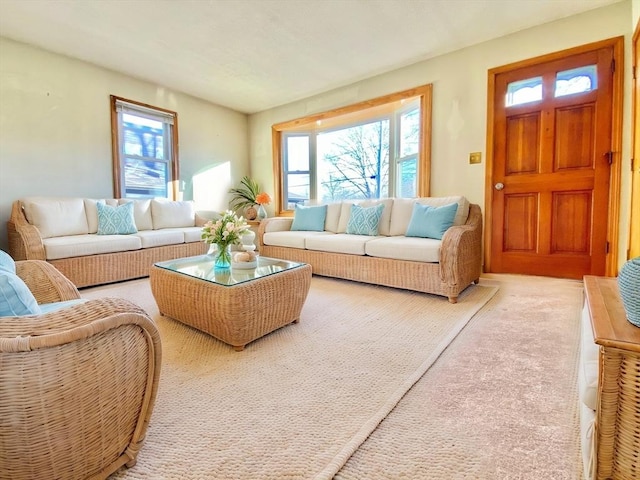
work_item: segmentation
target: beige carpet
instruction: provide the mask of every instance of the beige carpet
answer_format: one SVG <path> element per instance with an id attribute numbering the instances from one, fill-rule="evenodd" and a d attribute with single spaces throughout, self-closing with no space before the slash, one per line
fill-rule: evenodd
<path id="1" fill-rule="evenodd" d="M 146 309 L 157 320 L 163 342 L 163 362 L 159 392 L 147 437 L 136 466 L 112 475 L 118 479 L 226 479 L 251 480 L 274 479 L 331 479 L 413 385 L 432 365 L 447 346 L 497 290 L 495 286 L 472 286 L 462 293 L 456 306 L 441 297 L 318 277 L 314 278 L 299 324 L 287 326 L 251 344 L 241 353 L 208 336 L 174 321 L 159 316 L 146 280 L 84 290 L 83 297 L 118 296 L 128 298 Z"/>
<path id="2" fill-rule="evenodd" d="M 500 285 L 498 293 L 472 320 L 432 367 L 347 462 L 335 480 L 426 480 L 435 479 L 540 480 L 578 480 L 583 479 L 579 442 L 577 386 L 576 382 L 579 340 L 579 319 L 582 302 L 582 283 L 577 281 L 509 275 L 487 275 L 480 280 L 483 285 Z"/>

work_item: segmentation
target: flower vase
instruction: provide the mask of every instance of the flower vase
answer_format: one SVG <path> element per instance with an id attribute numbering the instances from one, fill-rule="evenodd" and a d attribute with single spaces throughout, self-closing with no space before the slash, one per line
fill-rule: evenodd
<path id="1" fill-rule="evenodd" d="M 618 284 L 622 301 L 628 321 L 634 325 L 640 328 L 640 257 L 636 257 L 626 262 L 622 267 L 618 276 Z"/>
<path id="2" fill-rule="evenodd" d="M 261 203 L 258 207 L 257 219 L 261 221 L 262 220 L 266 218 L 267 218 L 267 214 L 266 210 L 262 204 Z"/>
<path id="3" fill-rule="evenodd" d="M 217 247 L 217 251 L 215 254 L 214 269 L 229 269 L 231 266 L 231 245 L 218 244 Z"/>

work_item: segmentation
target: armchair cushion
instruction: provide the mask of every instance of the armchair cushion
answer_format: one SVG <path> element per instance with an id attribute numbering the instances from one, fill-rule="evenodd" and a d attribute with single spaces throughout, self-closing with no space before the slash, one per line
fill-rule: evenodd
<path id="1" fill-rule="evenodd" d="M 41 310 L 34 296 L 22 279 L 19 278 L 15 273 L 11 273 L 5 270 L 0 270 L 0 317 L 29 315 L 40 314 Z"/>
<path id="2" fill-rule="evenodd" d="M 79 304 L 84 303 L 89 300 L 82 298 L 80 299 L 75 299 L 57 302 L 43 304 L 39 306 L 42 314 L 44 314 L 56 311 Z"/>

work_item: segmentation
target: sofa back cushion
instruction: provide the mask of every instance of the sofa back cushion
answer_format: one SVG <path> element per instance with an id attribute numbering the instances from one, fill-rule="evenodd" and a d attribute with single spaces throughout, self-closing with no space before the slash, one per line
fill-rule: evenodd
<path id="1" fill-rule="evenodd" d="M 151 199 L 138 199 L 134 200 L 128 199 L 119 199 L 117 204 L 121 205 L 125 203 L 132 202 L 134 206 L 134 217 L 136 226 L 138 231 L 153 230 L 153 223 L 151 207 Z"/>
<path id="2" fill-rule="evenodd" d="M 400 198 L 395 198 L 393 202 L 392 212 L 390 226 L 390 235 L 394 236 L 406 234 L 412 216 L 415 203 L 437 207 L 444 206 L 453 203 L 457 203 L 458 205 L 455 217 L 453 223 L 454 226 L 465 224 L 469 213 L 469 202 L 464 196 L 448 196 L 446 197 L 423 197 L 410 199 Z"/>
<path id="3" fill-rule="evenodd" d="M 194 202 L 190 201 L 173 201 L 158 199 L 153 199 L 151 202 L 151 212 L 153 224 L 153 229 L 189 227 L 195 226 L 195 211 Z"/>
<path id="4" fill-rule="evenodd" d="M 82 198 L 33 197 L 32 197 L 21 200 L 27 221 L 31 224 L 37 227 L 42 238 L 47 238 L 70 235 L 89 234 L 89 228 L 85 211 L 84 202 Z"/>
<path id="5" fill-rule="evenodd" d="M 390 223 L 392 211 L 392 207 L 394 203 L 394 199 L 387 199 L 363 200 L 354 200 L 352 201 L 346 200 L 342 202 L 340 215 L 337 233 L 346 233 L 348 224 L 351 217 L 351 207 L 354 203 L 365 208 L 372 207 L 380 204 L 384 205 L 378 226 L 378 234 L 387 236 L 390 235 Z"/>

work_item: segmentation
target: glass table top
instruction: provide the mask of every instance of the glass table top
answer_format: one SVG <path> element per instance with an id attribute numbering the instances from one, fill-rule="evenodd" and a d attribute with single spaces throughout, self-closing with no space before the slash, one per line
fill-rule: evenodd
<path id="1" fill-rule="evenodd" d="M 201 255 L 154 263 L 155 266 L 161 268 L 204 280 L 224 286 L 231 286 L 247 282 L 303 266 L 306 264 L 259 256 L 257 258 L 257 266 L 254 268 L 237 268 L 232 266 L 230 269 L 214 269 L 214 255 Z"/>

